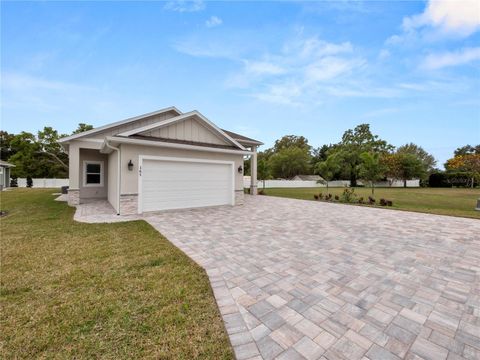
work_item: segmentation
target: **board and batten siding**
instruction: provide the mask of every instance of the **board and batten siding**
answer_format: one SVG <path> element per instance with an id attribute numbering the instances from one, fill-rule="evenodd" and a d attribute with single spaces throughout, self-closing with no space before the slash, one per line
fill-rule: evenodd
<path id="1" fill-rule="evenodd" d="M 141 133 L 141 135 L 177 140 L 188 141 L 220 145 L 231 145 L 219 136 L 213 133 L 212 130 L 208 129 L 200 122 L 194 118 L 188 118 L 174 124 Z"/>

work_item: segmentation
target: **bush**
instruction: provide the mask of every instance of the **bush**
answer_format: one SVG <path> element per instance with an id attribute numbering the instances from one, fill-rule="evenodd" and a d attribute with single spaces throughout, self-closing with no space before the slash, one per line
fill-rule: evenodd
<path id="1" fill-rule="evenodd" d="M 345 202 L 352 202 L 355 200 L 356 196 L 354 188 L 345 188 L 341 196 L 342 201 Z"/>
<path id="2" fill-rule="evenodd" d="M 360 204 L 364 204 L 364 199 L 365 198 L 361 197 L 358 199 L 358 203 Z"/>
<path id="3" fill-rule="evenodd" d="M 18 180 L 17 176 L 12 176 L 10 182 L 10 187 L 18 187 Z"/>
<path id="4" fill-rule="evenodd" d="M 382 206 L 387 206 L 387 201 L 383 198 L 381 198 L 379 204 Z"/>
<path id="5" fill-rule="evenodd" d="M 374 205 L 376 201 L 373 197 L 369 196 L 368 198 L 368 202 L 370 205 Z"/>
<path id="6" fill-rule="evenodd" d="M 315 200 L 319 200 L 319 196 L 315 194 L 314 193 L 314 198 Z"/>
<path id="7" fill-rule="evenodd" d="M 264 193 L 263 189 L 259 190 L 258 191 L 258 195 L 265 195 L 265 191 Z"/>
<path id="8" fill-rule="evenodd" d="M 336 201 L 339 201 L 339 196 L 338 195 L 334 195 L 336 196 L 334 197 Z"/>
<path id="9" fill-rule="evenodd" d="M 392 205 L 393 207 L 393 202 L 391 200 L 387 200 L 387 206 L 391 207 Z"/>
<path id="10" fill-rule="evenodd" d="M 329 194 L 325 196 L 325 200 L 330 201 L 332 198 L 332 194 Z"/>
<path id="11" fill-rule="evenodd" d="M 31 177 L 29 176 L 27 176 L 26 181 L 26 187 L 28 188 L 32 188 L 33 184 L 33 181 Z"/>

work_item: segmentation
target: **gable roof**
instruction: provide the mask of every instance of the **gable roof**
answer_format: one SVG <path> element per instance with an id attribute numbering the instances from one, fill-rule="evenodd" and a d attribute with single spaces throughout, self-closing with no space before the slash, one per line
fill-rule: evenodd
<path id="1" fill-rule="evenodd" d="M 223 131 L 231 137 L 241 143 L 241 144 L 256 145 L 260 146 L 265 144 L 259 141 L 230 131 L 223 129 L 221 130 Z"/>
<path id="2" fill-rule="evenodd" d="M 62 138 L 58 140 L 61 144 L 72 140 L 87 136 L 92 135 L 105 130 L 122 125 L 123 125 L 145 118 L 157 115 L 168 112 L 173 111 L 180 115 L 183 113 L 173 106 L 166 108 L 162 109 L 152 112 L 133 117 L 102 126 L 83 132 Z"/>
<path id="3" fill-rule="evenodd" d="M 189 118 L 194 117 L 201 121 L 204 124 L 222 138 L 224 138 L 228 142 L 241 149 L 241 150 L 245 150 L 245 147 L 217 126 L 196 110 L 194 110 L 169 119 L 160 121 L 152 124 L 141 127 L 123 132 L 117 135 L 120 136 L 127 137 L 140 134 L 147 131 L 151 131 L 157 129 L 173 124 L 177 122 L 183 121 Z"/>

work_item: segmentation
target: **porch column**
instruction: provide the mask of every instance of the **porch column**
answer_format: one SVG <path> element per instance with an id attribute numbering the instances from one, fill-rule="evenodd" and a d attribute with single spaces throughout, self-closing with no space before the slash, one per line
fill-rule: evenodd
<path id="1" fill-rule="evenodd" d="M 253 153 L 251 156 L 251 177 L 250 194 L 253 195 L 257 195 L 257 147 L 252 145 L 251 149 Z"/>
<path id="2" fill-rule="evenodd" d="M 69 178 L 68 201 L 68 205 L 78 205 L 80 202 L 79 196 L 80 178 L 80 149 L 78 145 L 74 144 L 70 144 L 69 149 Z"/>

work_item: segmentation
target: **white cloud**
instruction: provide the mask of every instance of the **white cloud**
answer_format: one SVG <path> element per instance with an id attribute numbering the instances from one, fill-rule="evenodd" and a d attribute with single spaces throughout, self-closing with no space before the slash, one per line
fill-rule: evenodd
<path id="1" fill-rule="evenodd" d="M 287 70 L 277 64 L 271 62 L 265 61 L 253 61 L 245 60 L 244 62 L 245 68 L 245 72 L 255 75 L 275 75 L 284 74 Z"/>
<path id="2" fill-rule="evenodd" d="M 222 19 L 216 16 L 211 16 L 205 23 L 206 27 L 210 28 L 218 26 L 222 24 L 223 23 Z"/>
<path id="3" fill-rule="evenodd" d="M 421 67 L 428 70 L 433 70 L 440 69 L 445 67 L 461 65 L 467 64 L 471 62 L 480 60 L 480 46 L 475 48 L 466 48 L 459 51 L 453 52 L 447 52 L 439 54 L 431 54 L 426 57 L 422 63 Z"/>
<path id="4" fill-rule="evenodd" d="M 391 55 L 390 51 L 386 49 L 382 49 L 379 53 L 378 57 L 380 60 L 384 60 L 390 57 Z"/>
<path id="5" fill-rule="evenodd" d="M 201 11 L 205 9 L 205 5 L 203 1 L 201 0 L 177 0 L 175 1 L 169 1 L 165 4 L 164 9 L 179 12 L 194 12 Z"/>
<path id="6" fill-rule="evenodd" d="M 468 36 L 480 29 L 480 2 L 477 0 L 462 0 L 458 1 L 446 0 L 430 0 L 424 12 L 413 16 L 404 18 L 402 26 L 406 32 L 425 26 L 430 26 L 436 28 L 445 33 L 451 33 L 462 36 Z"/>

